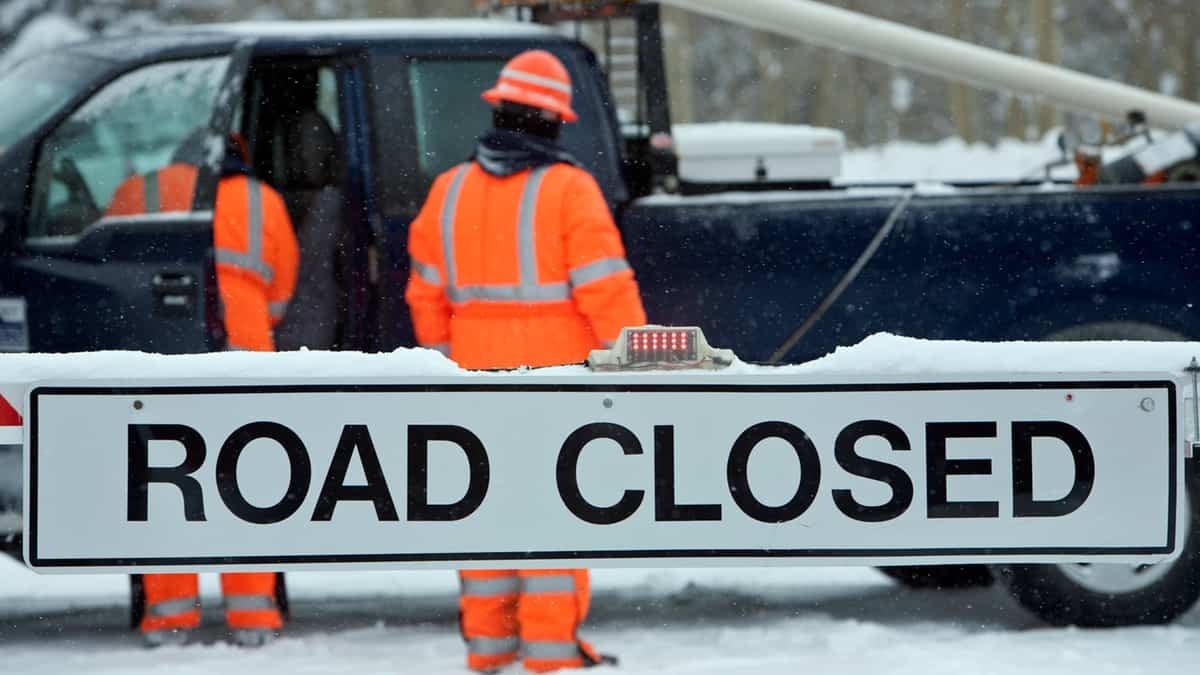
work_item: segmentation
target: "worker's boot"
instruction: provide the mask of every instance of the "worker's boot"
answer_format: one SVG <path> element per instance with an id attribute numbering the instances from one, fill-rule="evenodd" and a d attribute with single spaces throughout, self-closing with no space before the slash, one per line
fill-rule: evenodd
<path id="1" fill-rule="evenodd" d="M 272 629 L 254 628 L 243 628 L 232 630 L 232 639 L 235 644 L 242 647 L 260 647 L 271 642 L 278 637 L 278 633 Z"/>
<path id="2" fill-rule="evenodd" d="M 260 647 L 275 639 L 283 627 L 283 618 L 276 595 L 277 574 L 255 572 L 250 573 L 223 573 L 221 577 L 226 623 L 231 632 L 232 642 L 243 647 Z"/>
<path id="3" fill-rule="evenodd" d="M 143 642 L 147 647 L 154 648 L 168 646 L 181 646 L 187 643 L 190 636 L 191 630 L 184 628 L 173 628 L 160 630 L 146 631 L 142 633 Z"/>

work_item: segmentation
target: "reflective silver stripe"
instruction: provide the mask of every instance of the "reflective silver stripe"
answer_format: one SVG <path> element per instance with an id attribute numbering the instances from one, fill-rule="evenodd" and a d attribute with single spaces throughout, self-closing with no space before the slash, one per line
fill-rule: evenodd
<path id="1" fill-rule="evenodd" d="M 244 595 L 228 595 L 224 596 L 224 605 L 227 610 L 250 610 L 273 609 L 276 607 L 275 601 L 272 596 L 252 594 L 246 594 Z"/>
<path id="2" fill-rule="evenodd" d="M 434 350 L 439 352 L 445 356 L 449 356 L 450 351 L 450 347 L 448 343 L 437 343 L 435 344 L 423 345 L 424 348 Z"/>
<path id="3" fill-rule="evenodd" d="M 247 253 L 241 253 L 220 248 L 215 251 L 216 262 L 240 268 L 260 276 L 266 285 L 273 282 L 273 270 L 263 258 L 263 226 L 260 185 L 256 180 L 247 178 L 248 206 Z"/>
<path id="4" fill-rule="evenodd" d="M 519 257 L 520 288 L 523 293 L 528 289 L 532 293 L 538 288 L 538 271 L 536 249 L 536 213 L 540 188 L 549 166 L 543 166 L 534 170 L 528 178 L 524 187 L 518 212 L 517 237 Z"/>
<path id="5" fill-rule="evenodd" d="M 489 301 L 552 302 L 570 300 L 570 285 L 565 282 L 539 284 L 538 277 L 536 242 L 536 214 L 539 191 L 544 178 L 551 167 L 545 166 L 534 170 L 528 178 L 524 187 L 519 207 L 516 227 L 520 278 L 518 285 L 504 285 L 458 286 L 452 265 L 453 249 L 454 215 L 457 209 L 458 191 L 456 187 L 463 170 L 456 175 L 443 210 L 443 240 L 446 251 L 448 283 L 447 293 L 452 302 Z"/>
<path id="6" fill-rule="evenodd" d="M 525 288 L 516 286 L 472 286 L 457 288 L 448 288 L 447 292 L 452 302 L 460 303 L 472 300 L 493 301 L 507 301 L 540 302 L 565 301 L 570 299 L 570 289 L 569 284 L 565 283 L 548 284 Z"/>
<path id="7" fill-rule="evenodd" d="M 226 345 L 225 351 L 252 351 L 247 348 L 234 345 Z"/>
<path id="8" fill-rule="evenodd" d="M 273 318 L 281 318 L 285 315 L 288 308 L 289 302 L 285 300 L 286 301 L 280 301 L 270 302 L 268 305 L 269 312 Z"/>
<path id="9" fill-rule="evenodd" d="M 569 84 L 556 80 L 514 69 L 503 69 L 500 76 L 534 84 L 570 94 L 573 90 Z"/>
<path id="10" fill-rule="evenodd" d="M 521 590 L 522 594 L 543 593 L 572 593 L 576 591 L 575 578 L 573 574 L 556 574 L 552 575 L 527 576 L 521 577 Z"/>
<path id="11" fill-rule="evenodd" d="M 569 271 L 570 282 L 573 287 L 581 286 L 630 269 L 628 262 L 623 258 L 605 258 L 574 268 Z"/>
<path id="12" fill-rule="evenodd" d="M 516 575 L 485 579 L 461 578 L 461 593 L 465 596 L 490 596 L 516 594 L 520 588 L 520 579 Z"/>
<path id="13" fill-rule="evenodd" d="M 154 171 L 143 176 L 143 211 L 147 214 L 151 214 L 159 212 L 161 207 L 158 172 Z"/>
<path id="14" fill-rule="evenodd" d="M 432 265 L 427 265 L 412 258 L 411 263 L 412 269 L 416 272 L 419 277 L 428 283 L 437 286 L 442 286 L 441 274 L 438 269 Z"/>
<path id="15" fill-rule="evenodd" d="M 583 655 L 577 643 L 573 641 L 533 641 L 521 643 L 521 655 L 528 659 L 567 659 L 582 658 Z"/>
<path id="16" fill-rule="evenodd" d="M 258 275 L 265 283 L 270 284 L 273 278 L 273 270 L 263 261 L 250 258 L 246 255 L 224 249 L 215 249 L 214 258 L 217 263 L 230 265 Z"/>
<path id="17" fill-rule="evenodd" d="M 473 654 L 485 656 L 496 656 L 517 653 L 520 647 L 520 642 L 516 636 L 501 638 L 488 638 L 482 637 L 468 638 L 466 642 L 468 651 Z"/>
<path id="18" fill-rule="evenodd" d="M 455 220 L 461 188 L 470 167 L 470 164 L 462 164 L 453 177 L 446 196 L 441 215 L 442 237 L 444 252 L 444 261 L 447 277 L 447 287 L 453 289 L 456 285 L 456 263 L 454 245 Z"/>
<path id="19" fill-rule="evenodd" d="M 199 599 L 196 597 L 186 597 L 177 599 L 148 604 L 146 607 L 146 614 L 152 617 L 168 617 L 183 614 L 199 608 Z"/>

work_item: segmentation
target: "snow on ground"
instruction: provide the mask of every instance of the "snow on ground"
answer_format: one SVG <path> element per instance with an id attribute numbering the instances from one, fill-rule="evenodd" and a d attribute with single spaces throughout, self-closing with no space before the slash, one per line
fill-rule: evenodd
<path id="1" fill-rule="evenodd" d="M 1001 590 L 913 591 L 898 587 L 874 570 L 861 568 L 729 569 L 615 569 L 594 571 L 593 611 L 582 637 L 623 660 L 614 675 L 693 675 L 821 673 L 843 675 L 992 673 L 996 674 L 1153 673 L 1183 672 L 1200 660 L 1200 617 L 1193 611 L 1174 626 L 1099 630 L 1045 627 L 1016 606 Z M 456 631 L 456 583 L 452 571 L 288 574 L 293 617 L 284 638 L 260 650 L 239 650 L 223 642 L 215 575 L 201 575 L 207 622 L 194 645 L 145 651 L 127 624 L 127 584 L 124 576 L 36 576 L 16 563 L 0 559 L 0 673 L 46 675 L 66 673 L 190 675 L 204 673 L 272 675 L 410 673 L 425 675 L 465 675 L 462 645 Z"/>

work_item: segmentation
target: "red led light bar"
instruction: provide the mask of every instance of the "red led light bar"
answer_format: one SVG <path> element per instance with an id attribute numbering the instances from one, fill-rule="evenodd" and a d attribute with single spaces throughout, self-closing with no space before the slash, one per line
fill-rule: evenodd
<path id="1" fill-rule="evenodd" d="M 666 364 L 698 361 L 698 328 L 642 328 L 629 330 L 626 348 L 626 360 L 631 365 L 641 363 L 661 363 Z"/>

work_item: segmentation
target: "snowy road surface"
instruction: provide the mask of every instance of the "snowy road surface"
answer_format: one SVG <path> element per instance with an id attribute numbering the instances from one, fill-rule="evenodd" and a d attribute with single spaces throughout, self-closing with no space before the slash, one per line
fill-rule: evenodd
<path id="1" fill-rule="evenodd" d="M 1183 673 L 1200 665 L 1200 612 L 1193 611 L 1173 626 L 1101 630 L 1058 629 L 1041 626 L 997 589 L 935 592 L 903 590 L 870 568 L 595 570 L 593 611 L 583 636 L 623 660 L 613 675 L 750 673 L 754 675 L 835 674 L 839 675 L 1011 673 L 1024 675 L 1082 673 Z M 261 650 L 237 650 L 222 641 L 215 574 L 201 576 L 206 613 L 198 644 L 146 652 L 127 625 L 127 582 L 120 576 L 37 576 L 5 557 L 0 560 L 0 672 L 45 675 L 64 673 L 274 675 L 466 674 L 456 630 L 455 581 L 452 572 L 317 572 L 288 574 L 294 617 L 284 638 Z"/>

